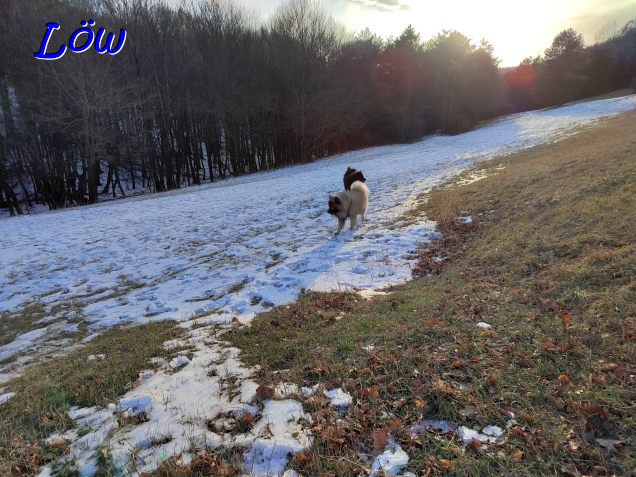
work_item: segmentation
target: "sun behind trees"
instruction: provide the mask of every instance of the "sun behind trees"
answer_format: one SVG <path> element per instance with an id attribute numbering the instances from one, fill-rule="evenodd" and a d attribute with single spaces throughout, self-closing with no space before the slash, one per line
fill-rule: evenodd
<path id="1" fill-rule="evenodd" d="M 282 5 L 262 27 L 254 25 L 246 14 L 222 1 L 211 0 L 173 9 L 159 0 L 8 1 L 0 20 L 0 152 L 0 206 L 17 215 L 35 204 L 46 204 L 50 209 L 96 202 L 101 194 L 125 195 L 126 189 L 160 191 L 314 160 L 323 156 L 372 145 L 411 141 L 433 132 L 458 133 L 474 127 L 478 122 L 506 112 L 555 104 L 629 85 L 636 73 L 634 46 L 635 25 L 632 21 L 621 33 L 603 43 L 586 49 L 576 31 L 560 33 L 544 58 L 531 60 L 502 76 L 489 43 L 476 44 L 458 31 L 445 31 L 426 41 L 410 26 L 398 38 L 384 41 L 367 30 L 353 37 L 312 0 L 292 0 Z M 32 60 L 48 21 L 54 20 L 73 29 L 91 18 L 111 32 L 125 27 L 129 34 L 125 50 L 116 56 L 70 55 L 53 62 Z"/>

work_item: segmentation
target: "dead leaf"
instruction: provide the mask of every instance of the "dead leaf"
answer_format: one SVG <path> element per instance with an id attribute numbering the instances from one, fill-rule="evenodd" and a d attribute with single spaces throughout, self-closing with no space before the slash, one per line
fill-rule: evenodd
<path id="1" fill-rule="evenodd" d="M 421 409 L 425 408 L 426 406 L 426 402 L 420 399 L 415 399 L 415 404 L 416 408 Z"/>
<path id="2" fill-rule="evenodd" d="M 516 449 L 513 453 L 512 455 L 513 461 L 518 462 L 520 462 L 524 457 L 524 453 L 520 449 Z"/>
<path id="3" fill-rule="evenodd" d="M 564 329 L 566 332 L 572 321 L 572 316 L 568 313 L 562 313 L 561 318 Z"/>
<path id="4" fill-rule="evenodd" d="M 361 393 L 361 397 L 378 398 L 379 396 L 379 391 L 380 387 L 377 385 L 375 385 L 368 388 L 363 389 Z"/>
<path id="5" fill-rule="evenodd" d="M 247 412 L 242 415 L 241 420 L 243 424 L 248 426 L 252 424 L 254 420 L 254 417 L 252 413 L 251 412 Z"/>
<path id="6" fill-rule="evenodd" d="M 606 449 L 608 453 L 612 453 L 621 448 L 625 446 L 624 442 L 619 440 L 611 439 L 600 438 L 596 438 L 595 441 L 598 445 Z"/>
<path id="7" fill-rule="evenodd" d="M 559 383 L 564 385 L 570 383 L 570 379 L 568 375 L 564 374 L 560 375 L 559 375 L 558 379 Z"/>
<path id="8" fill-rule="evenodd" d="M 400 410 L 407 402 L 408 401 L 404 398 L 401 398 L 393 404 L 394 409 L 396 410 Z"/>
<path id="9" fill-rule="evenodd" d="M 547 338 L 544 342 L 544 346 L 545 350 L 550 351 L 555 350 L 556 346 L 554 341 L 550 338 Z"/>
<path id="10" fill-rule="evenodd" d="M 258 387 L 256 391 L 256 395 L 259 401 L 263 401 L 266 400 L 271 399 L 274 397 L 275 393 L 274 389 L 270 387 L 264 386 L 263 387 L 262 385 Z"/>
<path id="11" fill-rule="evenodd" d="M 439 462 L 441 468 L 446 471 L 450 471 L 454 469 L 456 466 L 456 462 L 451 460 L 444 459 L 440 459 Z"/>
<path id="12" fill-rule="evenodd" d="M 373 442 L 374 450 L 379 451 L 383 449 L 387 446 L 388 442 L 388 433 L 387 429 L 380 429 L 374 431 L 372 436 L 373 438 Z"/>
<path id="13" fill-rule="evenodd" d="M 440 379 L 436 379 L 433 384 L 435 389 L 439 392 L 443 394 L 451 396 L 456 394 L 456 391 L 451 385 Z"/>

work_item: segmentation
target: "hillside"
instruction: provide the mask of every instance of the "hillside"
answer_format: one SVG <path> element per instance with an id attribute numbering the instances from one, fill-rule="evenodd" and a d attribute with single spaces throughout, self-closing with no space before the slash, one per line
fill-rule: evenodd
<path id="1" fill-rule="evenodd" d="M 310 476 L 320 471 L 349 475 L 356 468 L 370 468 L 379 451 L 409 456 L 409 469 L 469 473 L 474 468 L 538 474 L 555 471 L 561 463 L 622 471 L 634 465 L 625 455 L 633 425 L 628 415 L 630 326 L 634 300 L 629 282 L 633 268 L 633 179 L 635 95 L 510 116 L 466 135 L 432 137 L 414 144 L 369 149 L 302 166 L 226 181 L 200 188 L 2 221 L 0 244 L 0 301 L 2 308 L 0 458 L 28 474 L 65 453 L 58 470 L 151 472 L 159 466 L 188 466 L 198 462 L 265 475 L 280 472 L 288 465 L 288 452 L 300 456 L 291 465 Z M 326 193 L 339 189 L 342 173 L 348 164 L 364 171 L 373 195 L 367 223 L 357 231 L 334 238 L 335 222 L 326 212 Z M 512 412 L 515 420 L 503 443 L 462 453 L 457 437 L 417 431 L 413 450 L 403 439 L 424 418 L 471 426 L 505 425 Z M 401 284 L 391 294 L 367 301 L 350 294 L 304 294 L 295 302 L 301 291 L 368 291 Z M 328 398 L 301 399 L 295 386 L 262 387 L 282 380 L 335 392 Z M 328 403 L 349 406 L 344 429 L 322 426 L 337 421 Z M 621 460 L 613 461 L 594 444 L 596 438 L 614 440 Z M 473 165 L 464 186 L 434 189 Z M 407 282 L 414 267 L 422 273 L 442 271 L 436 277 Z M 253 325 L 221 336 L 222 332 L 255 318 Z M 580 419 L 597 434 L 577 434 Z M 573 429 L 572 439 L 561 439 L 567 426 Z M 485 331 L 474 325 L 481 320 L 493 327 Z M 457 227 L 456 216 L 472 218 Z M 574 454 L 565 453 L 573 438 Z"/>

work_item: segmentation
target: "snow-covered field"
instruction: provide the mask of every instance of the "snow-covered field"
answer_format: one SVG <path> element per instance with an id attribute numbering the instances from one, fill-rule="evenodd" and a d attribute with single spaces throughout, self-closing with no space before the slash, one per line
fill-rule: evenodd
<path id="1" fill-rule="evenodd" d="M 435 233 L 432 222 L 406 224 L 398 219 L 415 204 L 417 195 L 445 181 L 475 162 L 559 139 L 598 119 L 636 108 L 636 95 L 510 116 L 480 129 L 454 137 L 434 136 L 413 144 L 374 148 L 340 155 L 317 163 L 243 177 L 189 189 L 85 207 L 0 220 L 0 312 L 18 312 L 25 304 L 42 303 L 49 311 L 47 318 L 0 349 L 0 362 L 19 353 L 18 366 L 35 353 L 66 346 L 68 333 L 78 333 L 78 322 L 87 323 L 90 334 L 112 325 L 170 319 L 199 324 L 226 323 L 236 318 L 244 323 L 261 310 L 293 300 L 303 288 L 316 290 L 339 289 L 368 290 L 404 281 L 410 277 L 409 253 Z M 237 445 L 250 449 L 245 458 L 246 472 L 277 475 L 285 466 L 287 452 L 300 450 L 310 442 L 308 432 L 302 430 L 303 407 L 294 400 L 273 401 L 257 409 L 252 405 L 256 384 L 249 380 L 250 371 L 236 361 L 236 350 L 225 348 L 206 327 L 193 330 L 188 340 L 197 350 L 191 362 L 164 364 L 171 372 L 148 373 L 139 386 L 111 409 L 74 410 L 74 416 L 94 430 L 80 438 L 67 436 L 74 441 L 71 451 L 89 475 L 94 453 L 106 436 L 120 465 L 130 461 L 130 447 L 137 447 L 144 461 L 137 468 L 150 469 L 166 456 L 184 451 L 184 460 L 191 445 Z M 335 237 L 336 220 L 327 214 L 327 194 L 342 189 L 342 174 L 348 165 L 363 170 L 371 193 L 367 222 L 355 231 Z M 249 435 L 228 437 L 221 432 L 210 431 L 204 422 L 223 411 L 247 411 L 257 414 L 260 423 L 270 422 L 269 431 L 259 436 L 259 423 Z M 150 420 L 132 429 L 117 429 L 112 410 L 140 397 Z M 234 398 L 224 386 L 230 375 L 242 392 Z M 168 433 L 171 440 L 157 447 L 149 442 Z M 210 366 L 217 366 L 218 376 L 208 376 Z M 12 362 L 0 372 L 11 373 Z"/>

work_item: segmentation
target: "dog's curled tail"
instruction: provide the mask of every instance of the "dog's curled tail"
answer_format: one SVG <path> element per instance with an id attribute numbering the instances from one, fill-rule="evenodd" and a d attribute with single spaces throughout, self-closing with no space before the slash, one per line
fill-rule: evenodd
<path id="1" fill-rule="evenodd" d="M 356 181 L 351 184 L 351 191 L 357 190 L 362 192 L 366 194 L 367 195 L 369 194 L 369 190 L 365 183 L 360 181 Z"/>

